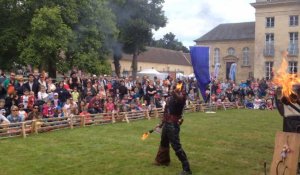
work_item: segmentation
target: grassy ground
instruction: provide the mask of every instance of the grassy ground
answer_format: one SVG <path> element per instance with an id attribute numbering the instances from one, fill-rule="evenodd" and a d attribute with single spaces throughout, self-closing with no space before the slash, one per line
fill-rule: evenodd
<path id="1" fill-rule="evenodd" d="M 171 163 L 169 167 L 156 167 L 151 164 L 156 154 L 160 138 L 158 134 L 153 133 L 147 140 L 141 142 L 140 138 L 143 132 L 158 124 L 158 120 L 144 120 L 130 123 L 130 124 L 123 123 L 98 126 L 94 126 L 83 128 L 69 129 L 29 136 L 25 139 L 19 138 L 0 140 L 0 155 L 1 175 L 75 175 L 82 174 L 97 175 L 101 174 L 112 175 L 174 175 L 181 171 L 181 166 L 172 149 L 171 154 Z M 258 175 L 263 174 L 263 164 L 266 159 L 269 168 L 272 159 L 275 135 L 276 131 L 280 131 L 282 127 L 282 121 L 277 111 L 243 110 L 229 110 L 227 111 L 219 111 L 215 114 L 195 113 L 186 114 L 184 123 L 181 128 L 181 140 L 184 148 L 188 156 L 194 174 L 198 175 Z"/>

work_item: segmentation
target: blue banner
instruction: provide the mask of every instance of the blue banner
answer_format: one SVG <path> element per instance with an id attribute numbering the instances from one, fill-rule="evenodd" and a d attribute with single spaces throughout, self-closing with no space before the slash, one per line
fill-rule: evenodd
<path id="1" fill-rule="evenodd" d="M 203 99 L 206 99 L 205 92 L 210 82 L 209 60 L 209 47 L 197 46 L 192 46 L 194 47 L 190 47 L 190 51 L 192 64 L 194 71 L 195 76 L 197 80 Z"/>

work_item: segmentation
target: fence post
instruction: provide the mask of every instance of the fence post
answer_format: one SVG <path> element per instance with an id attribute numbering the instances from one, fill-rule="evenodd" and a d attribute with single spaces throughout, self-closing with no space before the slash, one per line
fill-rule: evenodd
<path id="1" fill-rule="evenodd" d="M 70 121 L 69 120 L 70 128 L 73 129 L 73 115 L 72 113 L 69 117 L 69 119 Z"/>
<path id="2" fill-rule="evenodd" d="M 23 139 L 24 138 L 26 138 L 26 133 L 25 126 L 25 122 L 22 122 L 21 126 L 22 132 Z"/>
<path id="3" fill-rule="evenodd" d="M 159 117 L 158 112 L 156 107 L 154 110 L 154 114 L 157 119 Z"/>
<path id="4" fill-rule="evenodd" d="M 124 117 L 127 123 L 129 123 L 128 114 L 126 113 L 125 112 Z"/>
<path id="5" fill-rule="evenodd" d="M 145 116 L 149 121 L 151 118 L 149 114 L 149 111 L 147 110 L 145 110 Z"/>
<path id="6" fill-rule="evenodd" d="M 81 127 L 85 127 L 85 115 L 81 115 L 81 124 L 80 122 Z"/>
<path id="7" fill-rule="evenodd" d="M 200 111 L 203 112 L 204 112 L 204 108 L 203 104 L 200 104 Z"/>
<path id="8" fill-rule="evenodd" d="M 196 112 L 197 106 L 196 104 L 193 104 L 193 112 Z"/>
<path id="9" fill-rule="evenodd" d="M 112 123 L 116 123 L 115 117 L 115 113 L 116 112 L 112 111 Z"/>

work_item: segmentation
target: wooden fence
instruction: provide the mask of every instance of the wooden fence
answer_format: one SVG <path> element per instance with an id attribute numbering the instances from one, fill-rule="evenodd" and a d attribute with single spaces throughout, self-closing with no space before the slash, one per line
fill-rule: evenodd
<path id="1" fill-rule="evenodd" d="M 58 118 L 47 118 L 39 120 L 34 120 L 26 121 L 18 123 L 4 124 L 0 125 L 0 139 L 16 137 L 21 137 L 25 138 L 31 134 L 35 134 L 63 129 L 69 128 L 73 129 L 75 127 L 84 127 L 93 125 L 114 124 L 112 123 L 123 122 L 130 123 L 131 121 L 148 119 L 149 120 L 153 118 L 161 118 L 163 114 L 163 108 L 157 108 L 150 111 L 146 110 L 147 111 L 124 112 L 116 113 L 104 113 L 84 115 L 71 115 L 66 117 Z M 236 105 L 237 104 L 231 102 L 218 104 L 213 103 L 209 104 L 197 104 L 196 102 L 192 102 L 185 107 L 184 113 L 197 112 L 204 112 L 208 110 L 220 110 L 237 109 L 241 108 Z"/>

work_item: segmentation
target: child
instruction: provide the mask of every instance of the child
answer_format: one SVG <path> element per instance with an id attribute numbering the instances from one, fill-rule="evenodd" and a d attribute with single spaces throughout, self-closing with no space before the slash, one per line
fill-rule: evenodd
<path id="1" fill-rule="evenodd" d="M 23 94 L 20 98 L 20 103 L 23 104 L 24 110 L 27 112 L 31 111 L 33 107 L 34 101 L 34 96 L 30 95 L 29 90 L 27 89 L 24 90 L 24 96 Z"/>
<path id="2" fill-rule="evenodd" d="M 106 112 L 111 113 L 109 112 L 113 112 L 115 108 L 115 104 L 113 103 L 113 99 L 110 97 L 108 100 L 108 101 L 105 106 Z"/>
<path id="3" fill-rule="evenodd" d="M 71 94 L 74 102 L 77 103 L 78 103 L 80 94 L 79 93 L 76 86 L 75 88 L 74 86 L 73 92 Z"/>
<path id="4" fill-rule="evenodd" d="M 48 100 L 42 107 L 42 111 L 43 117 L 47 118 L 51 118 L 54 117 L 54 109 L 55 109 L 50 100 Z"/>
<path id="5" fill-rule="evenodd" d="M 18 106 L 19 108 L 19 115 L 21 115 L 24 119 L 25 120 L 26 120 L 28 116 L 26 111 L 24 110 L 24 106 L 21 102 Z"/>
<path id="6" fill-rule="evenodd" d="M 59 105 L 56 109 L 55 107 L 55 112 L 54 117 L 63 118 L 64 116 L 64 114 L 62 109 Z"/>
<path id="7" fill-rule="evenodd" d="M 266 104 L 267 109 L 269 110 L 273 110 L 274 108 L 273 103 L 271 99 L 267 99 Z"/>

